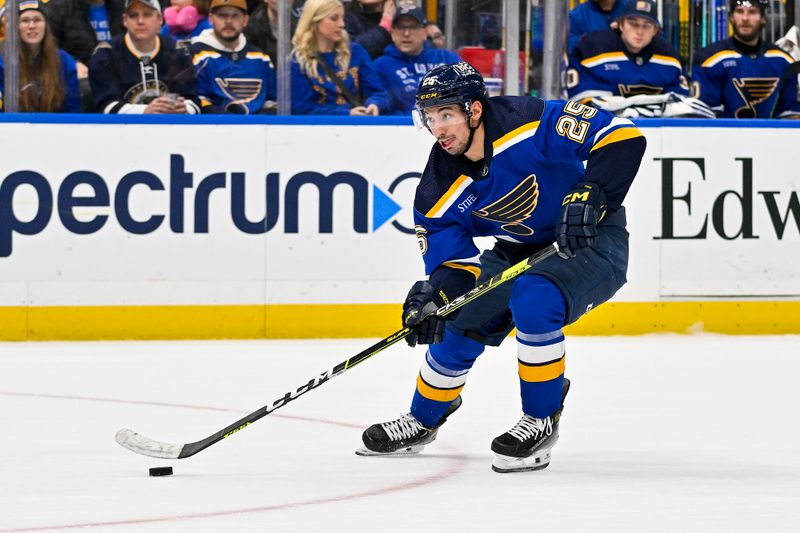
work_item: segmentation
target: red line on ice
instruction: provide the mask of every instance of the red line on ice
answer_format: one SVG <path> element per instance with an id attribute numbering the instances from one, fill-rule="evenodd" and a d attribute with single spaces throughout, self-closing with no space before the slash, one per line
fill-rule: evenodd
<path id="1" fill-rule="evenodd" d="M 340 502 L 373 496 L 379 496 L 416 488 L 437 482 L 456 475 L 463 471 L 467 463 L 467 459 L 459 455 L 453 455 L 447 466 L 439 472 L 414 480 L 382 488 L 351 494 L 264 506 L 197 513 L 126 520 L 55 525 L 8 529 L 0 529 L 0 533 L 15 533 L 74 529 L 91 527 L 132 525 L 227 516 L 238 514 L 277 511 L 309 506 Z M 78 396 L 29 393 L 7 392 L 0 391 L 0 395 L 9 396 L 106 402 L 160 406 L 191 409 L 246 413 L 242 410 L 184 404 Z M 328 424 L 350 428 L 362 428 L 356 424 L 306 417 L 283 415 L 271 415 L 282 418 Z"/>

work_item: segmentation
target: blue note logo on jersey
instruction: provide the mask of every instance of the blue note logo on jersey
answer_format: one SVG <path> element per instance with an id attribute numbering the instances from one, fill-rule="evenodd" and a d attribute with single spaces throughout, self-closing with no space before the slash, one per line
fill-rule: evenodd
<path id="1" fill-rule="evenodd" d="M 248 103 L 258 97 L 261 92 L 263 80 L 256 78 L 216 78 L 215 81 L 220 90 L 231 100 L 235 102 Z"/>
<path id="2" fill-rule="evenodd" d="M 142 81 L 131 86 L 123 95 L 123 99 L 126 103 L 133 104 L 148 104 L 157 97 L 168 94 L 170 91 L 166 83 L 158 78 L 157 66 L 150 62 L 152 59 L 142 56 L 140 67 L 142 77 Z"/>
<path id="3" fill-rule="evenodd" d="M 529 236 L 533 234 L 534 230 L 522 223 L 530 217 L 537 205 L 539 196 L 539 186 L 535 174 L 531 174 L 523 180 L 511 191 L 493 203 L 473 213 L 475 215 L 491 221 L 501 223 L 501 228 L 511 234 L 521 236 Z"/>
<path id="4" fill-rule="evenodd" d="M 662 93 L 664 87 L 657 87 L 641 84 L 618 84 L 618 88 L 620 96 L 628 97 L 638 95 L 657 95 Z"/>
<path id="5" fill-rule="evenodd" d="M 745 105 L 737 109 L 735 113 L 736 118 L 754 118 L 756 115 L 755 106 L 769 99 L 778 87 L 779 79 L 774 77 L 762 78 L 733 78 L 732 82 L 735 88 L 745 103 Z"/>

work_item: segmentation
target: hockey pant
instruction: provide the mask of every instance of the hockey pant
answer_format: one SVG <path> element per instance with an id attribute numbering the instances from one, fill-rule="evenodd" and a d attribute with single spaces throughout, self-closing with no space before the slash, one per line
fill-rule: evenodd
<path id="1" fill-rule="evenodd" d="M 582 249 L 577 257 L 567 260 L 554 255 L 536 265 L 524 275 L 511 282 L 500 286 L 465 306 L 455 320 L 448 322 L 443 342 L 429 346 L 419 374 L 410 412 L 426 427 L 435 427 L 451 403 L 462 392 L 469 371 L 486 346 L 498 346 L 515 326 L 517 348 L 519 380 L 523 413 L 536 418 L 545 418 L 560 409 L 562 384 L 565 366 L 565 345 L 562 327 L 574 322 L 588 311 L 611 298 L 625 282 L 628 258 L 628 234 L 625 228 L 625 213 L 623 208 L 606 217 L 599 227 L 595 247 Z M 499 243 L 494 249 L 485 251 L 481 257 L 481 274 L 478 283 L 507 268 L 535 250 Z"/>

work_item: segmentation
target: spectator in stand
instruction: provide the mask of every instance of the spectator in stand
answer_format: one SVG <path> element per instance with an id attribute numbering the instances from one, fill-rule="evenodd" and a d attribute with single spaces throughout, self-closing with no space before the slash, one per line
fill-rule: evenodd
<path id="1" fill-rule="evenodd" d="M 78 61 L 78 78 L 85 78 L 88 74 L 87 66 L 94 50 L 100 42 L 110 42 L 114 37 L 124 34 L 125 30 L 122 20 L 125 4 L 125 0 L 51 0 L 44 5 L 45 13 L 48 19 L 54 37 L 60 45 Z"/>
<path id="2" fill-rule="evenodd" d="M 446 44 L 446 40 L 445 36 L 442 31 L 436 23 L 432 22 L 427 22 L 425 27 L 427 35 L 428 42 L 435 48 L 442 49 L 447 48 Z"/>
<path id="3" fill-rule="evenodd" d="M 343 3 L 339 0 L 308 0 L 305 5 L 292 41 L 292 114 L 329 114 L 374 115 L 387 112 L 390 106 L 388 96 L 365 49 L 356 43 L 351 43 L 345 28 Z"/>
<path id="4" fill-rule="evenodd" d="M 263 0 L 249 18 L 249 21 L 243 32 L 249 43 L 267 54 L 273 62 L 277 63 L 277 49 L 278 15 L 277 8 L 278 0 Z M 294 33 L 305 0 L 293 0 L 290 21 L 290 33 Z"/>
<path id="5" fill-rule="evenodd" d="M 622 16 L 618 22 L 618 29 L 607 29 L 585 35 L 571 54 L 567 80 L 569 99 L 602 107 L 591 100 L 597 97 L 620 97 L 627 98 L 639 95 L 658 95 L 670 93 L 688 96 L 688 83 L 684 75 L 678 52 L 663 38 L 659 36 L 660 24 L 657 18 L 657 7 L 654 0 L 627 0 Z"/>
<path id="6" fill-rule="evenodd" d="M 796 76 L 787 76 L 786 71 L 794 61 L 786 52 L 761 38 L 761 31 L 766 22 L 766 0 L 731 0 L 728 17 L 733 29 L 733 36 L 725 40 L 716 42 L 698 51 L 693 61 L 692 76 L 692 93 L 697 97 L 719 112 L 720 116 L 730 118 L 800 118 L 800 103 L 798 99 L 798 81 Z"/>
<path id="7" fill-rule="evenodd" d="M 572 51 L 577 45 L 581 37 L 586 34 L 615 27 L 615 23 L 622 16 L 625 0 L 588 0 L 574 8 L 569 14 L 569 24 L 568 51 Z"/>
<path id="8" fill-rule="evenodd" d="M 462 59 L 456 54 L 448 50 L 435 48 L 427 44 L 426 22 L 424 13 L 421 8 L 401 7 L 393 19 L 391 35 L 393 43 L 386 47 L 384 54 L 375 60 L 375 69 L 387 88 L 392 105 L 390 114 L 409 115 L 415 105 L 415 97 L 420 80 L 428 71 L 440 65 L 458 63 Z"/>
<path id="9" fill-rule="evenodd" d="M 268 112 L 264 105 L 270 100 L 275 101 L 276 88 L 274 68 L 268 55 L 248 43 L 243 31 L 248 19 L 246 0 L 212 0 L 210 15 L 212 28 L 203 32 L 192 43 L 191 50 L 197 75 L 198 92 L 203 113 L 219 113 L 252 114 Z"/>
<path id="10" fill-rule="evenodd" d="M 45 12 L 57 43 L 61 46 L 77 60 L 77 73 L 81 95 L 81 109 L 89 113 L 95 110 L 88 77 L 88 63 L 98 43 L 109 42 L 114 38 L 125 33 L 122 18 L 126 0 L 51 0 L 44 4 Z"/>
<path id="11" fill-rule="evenodd" d="M 349 35 L 352 40 L 365 48 L 369 54 L 370 58 L 374 59 L 380 56 L 385 48 L 392 42 L 390 33 L 392 21 L 396 13 L 396 6 L 394 0 L 351 0 L 346 17 L 346 28 Z"/>
<path id="12" fill-rule="evenodd" d="M 171 0 L 171 5 L 164 9 L 163 16 L 164 22 L 160 34 L 164 36 L 169 36 L 176 40 L 179 47 L 188 47 L 191 40 L 205 30 L 210 29 L 211 25 L 208 19 L 209 0 Z"/>
<path id="13" fill-rule="evenodd" d="M 89 66 L 89 78 L 95 100 L 95 108 L 102 113 L 146 114 L 195 114 L 200 112 L 193 66 L 188 54 L 176 49 L 176 43 L 171 37 L 158 35 L 163 22 L 161 7 L 157 0 L 126 0 L 126 8 L 122 18 L 127 32 L 110 43 L 101 43 L 92 57 Z"/>
<path id="14" fill-rule="evenodd" d="M 57 47 L 49 29 L 42 4 L 37 0 L 21 0 L 19 4 L 19 110 L 23 112 L 80 112 L 80 99 L 75 60 L 67 53 Z M 0 54 L 0 109 L 3 109 L 2 94 L 4 83 L 4 72 L 2 54 Z"/>

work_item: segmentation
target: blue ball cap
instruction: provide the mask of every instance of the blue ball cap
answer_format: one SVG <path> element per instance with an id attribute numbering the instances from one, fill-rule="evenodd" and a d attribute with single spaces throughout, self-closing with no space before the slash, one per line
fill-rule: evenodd
<path id="1" fill-rule="evenodd" d="M 425 14 L 422 9 L 417 7 L 411 6 L 402 6 L 397 9 L 395 16 L 393 17 L 392 24 L 393 26 L 397 24 L 399 20 L 403 17 L 410 17 L 414 19 L 424 26 L 427 22 L 426 19 Z"/>
<path id="2" fill-rule="evenodd" d="M 649 20 L 660 27 L 661 25 L 658 19 L 658 12 L 655 0 L 627 0 L 622 14 L 622 18 L 631 17 L 641 17 Z"/>

